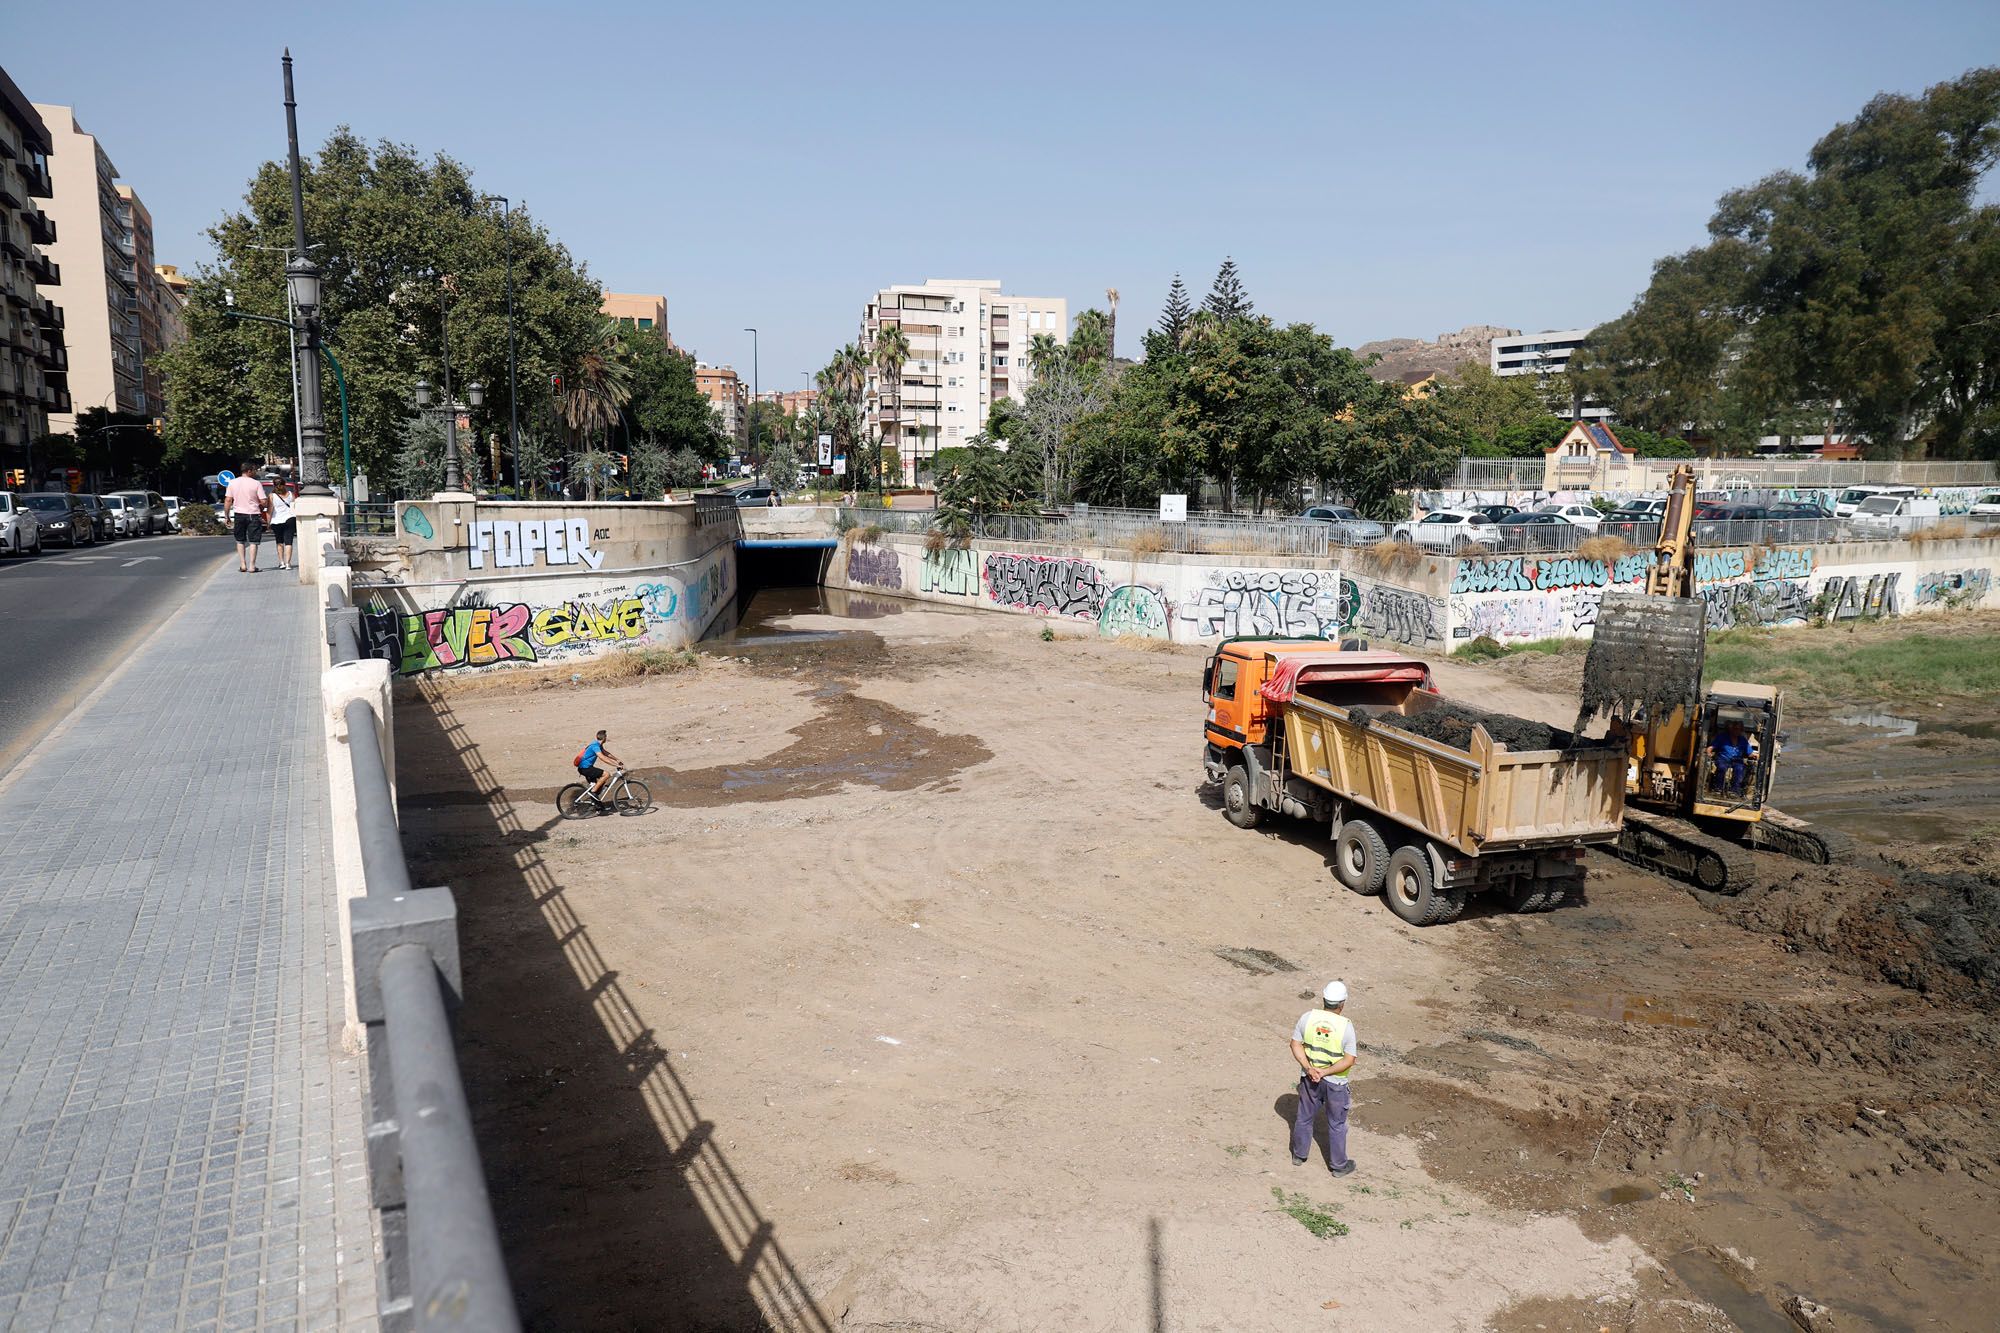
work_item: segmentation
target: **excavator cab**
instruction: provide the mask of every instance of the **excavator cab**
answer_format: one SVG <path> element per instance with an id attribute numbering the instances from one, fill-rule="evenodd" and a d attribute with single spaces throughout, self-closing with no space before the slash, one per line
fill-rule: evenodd
<path id="1" fill-rule="evenodd" d="M 1701 702 L 1697 720 L 1694 755 L 1695 783 L 1691 813 L 1700 817 L 1745 821 L 1757 820 L 1768 799 L 1778 744 L 1780 697 L 1776 690 L 1758 685 L 1718 681 Z"/>

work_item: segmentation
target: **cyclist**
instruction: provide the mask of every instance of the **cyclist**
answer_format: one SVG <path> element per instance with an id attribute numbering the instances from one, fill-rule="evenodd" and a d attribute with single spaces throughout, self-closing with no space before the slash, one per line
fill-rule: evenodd
<path id="1" fill-rule="evenodd" d="M 610 777 L 596 764 L 600 757 L 615 766 L 622 767 L 622 761 L 606 747 L 607 731 L 600 729 L 595 734 L 595 738 L 575 757 L 574 764 L 577 770 L 589 785 L 590 796 L 594 799 L 600 799 L 603 787 Z"/>

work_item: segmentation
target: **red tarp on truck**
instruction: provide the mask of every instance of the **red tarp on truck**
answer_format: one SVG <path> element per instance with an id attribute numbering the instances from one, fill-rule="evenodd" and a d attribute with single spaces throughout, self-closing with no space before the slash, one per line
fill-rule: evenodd
<path id="1" fill-rule="evenodd" d="M 1284 654 L 1275 660 L 1270 675 L 1259 690 L 1261 696 L 1275 703 L 1288 704 L 1293 700 L 1301 684 L 1339 680 L 1361 683 L 1413 683 L 1426 690 L 1434 689 L 1431 673 L 1426 664 L 1395 653 L 1362 651 L 1330 651 L 1325 653 Z"/>

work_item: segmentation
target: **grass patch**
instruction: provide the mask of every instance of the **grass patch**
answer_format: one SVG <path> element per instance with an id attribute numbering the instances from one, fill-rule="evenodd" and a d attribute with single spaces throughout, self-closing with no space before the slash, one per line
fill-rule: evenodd
<path id="1" fill-rule="evenodd" d="M 1156 654 L 1176 652 L 1180 646 L 1168 639 L 1133 633 L 1121 633 L 1110 637 L 1111 641 L 1120 647 L 1136 651 Z"/>
<path id="2" fill-rule="evenodd" d="M 1974 534 L 1966 520 L 1948 520 L 1928 527 L 1916 529 L 1909 534 L 1909 541 L 1912 546 L 1919 548 L 1930 542 L 1966 539 Z"/>
<path id="3" fill-rule="evenodd" d="M 1768 683 L 1804 699 L 1933 700 L 1946 697 L 1990 697 L 2000 693 L 2000 631 L 1945 635 L 1928 633 L 1915 622 L 1896 622 L 1892 625 L 1864 625 L 1781 630 L 1733 629 L 1709 636 L 1705 678 Z"/>
<path id="4" fill-rule="evenodd" d="M 692 649 L 641 648 L 617 649 L 600 655 L 576 666 L 569 674 L 573 684 L 621 683 L 646 677 L 671 675 L 695 668 L 700 663 L 699 655 Z"/>
<path id="5" fill-rule="evenodd" d="M 1487 636 L 1480 636 L 1459 647 L 1452 655 L 1454 659 L 1472 661 L 1486 661 L 1528 653 L 1563 654 L 1581 654 L 1587 651 L 1588 644 L 1586 640 L 1565 638 L 1548 638 L 1516 644 L 1503 644 Z"/>
<path id="6" fill-rule="evenodd" d="M 1625 538 L 1615 535 L 1592 536 L 1579 543 L 1577 551 L 1582 558 L 1596 561 L 1609 565 L 1634 553 L 1634 548 Z"/>
<path id="7" fill-rule="evenodd" d="M 1393 539 L 1384 539 L 1367 548 L 1365 554 L 1378 571 L 1391 572 L 1406 571 L 1413 568 L 1424 559 L 1424 551 L 1411 542 Z"/>
<path id="8" fill-rule="evenodd" d="M 1279 1204 L 1278 1210 L 1297 1221 L 1316 1237 L 1322 1239 L 1348 1235 L 1350 1230 L 1346 1224 L 1338 1220 L 1332 1209 L 1315 1204 L 1299 1193 L 1288 1193 L 1275 1185 L 1270 1192 Z"/>
<path id="9" fill-rule="evenodd" d="M 1148 529 L 1136 533 L 1127 544 L 1131 555 L 1139 557 L 1160 553 L 1167 549 L 1167 544 L 1164 534 L 1158 530 Z"/>

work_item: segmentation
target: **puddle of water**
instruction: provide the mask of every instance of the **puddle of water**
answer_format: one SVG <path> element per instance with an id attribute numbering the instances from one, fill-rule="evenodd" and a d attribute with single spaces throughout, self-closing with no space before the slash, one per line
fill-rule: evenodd
<path id="1" fill-rule="evenodd" d="M 1697 1250 L 1685 1250 L 1671 1257 L 1669 1266 L 1699 1298 L 1721 1310 L 1744 1333 L 1798 1333 L 1798 1326 L 1772 1306 L 1765 1297 L 1745 1286 L 1707 1253 Z"/>
<path id="2" fill-rule="evenodd" d="M 1652 1193 L 1647 1187 L 1634 1184 L 1628 1184 L 1608 1188 L 1599 1192 L 1597 1197 L 1604 1203 L 1615 1206 L 1622 1206 L 1639 1202 L 1649 1197 Z"/>
<path id="3" fill-rule="evenodd" d="M 1216 956 L 1247 972 L 1257 975 L 1271 975 L 1278 972 L 1295 972 L 1300 969 L 1294 964 L 1269 950 L 1246 948 L 1219 948 L 1213 951 Z"/>
<path id="4" fill-rule="evenodd" d="M 1682 1027 L 1700 1027 L 1705 1025 L 1701 1017 L 1672 1009 L 1656 997 L 1640 994 L 1605 992 L 1553 997 L 1548 1002 L 1552 1008 L 1613 1022 Z"/>
<path id="5" fill-rule="evenodd" d="M 1877 710 L 1858 710 L 1835 716 L 1834 721 L 1850 727 L 1881 731 L 1890 737 L 1905 737 L 1940 734 L 1949 734 L 1984 740 L 2000 739 L 2000 721 L 1924 720 L 1908 718 Z"/>
<path id="6" fill-rule="evenodd" d="M 1835 716 L 1834 720 L 1846 726 L 1884 731 L 1892 736 L 1912 736 L 1918 733 L 1920 725 L 1916 720 L 1878 711 L 1856 711 Z"/>

